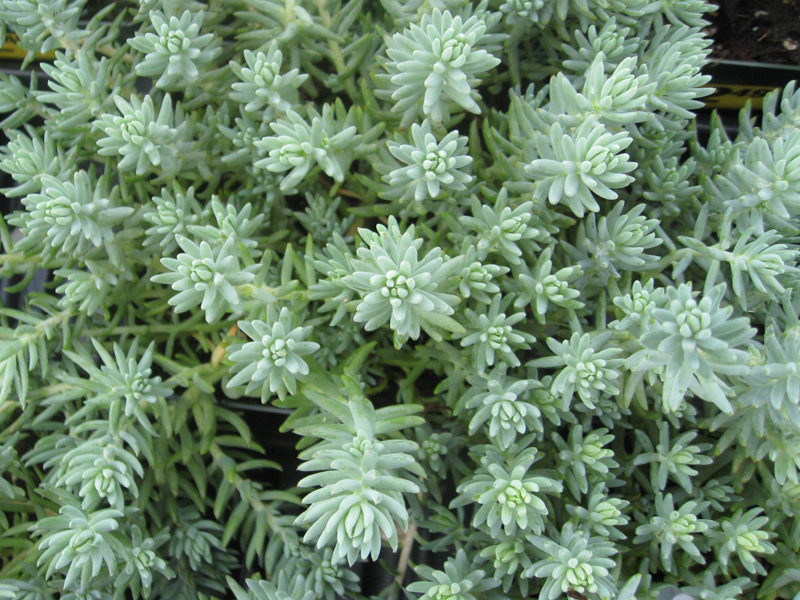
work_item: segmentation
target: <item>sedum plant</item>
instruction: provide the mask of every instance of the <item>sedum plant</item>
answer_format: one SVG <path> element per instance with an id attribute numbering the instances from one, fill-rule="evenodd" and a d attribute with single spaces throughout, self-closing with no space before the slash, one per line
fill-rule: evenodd
<path id="1" fill-rule="evenodd" d="M 665 600 L 683 593 L 699 600 L 789 600 L 800 595 L 800 97 L 794 83 L 765 97 L 761 115 L 744 108 L 735 136 L 715 114 L 705 135 L 693 123 L 709 88 L 706 0 L 115 0 L 0 0 L 0 39 L 14 40 L 27 55 L 15 75 L 0 75 L 0 189 L 4 208 L 0 229 L 0 600 L 398 600 L 403 596 L 433 600 Z"/>
<path id="2" fill-rule="evenodd" d="M 421 202 L 427 199 L 437 199 L 443 195 L 442 190 L 464 191 L 472 178 L 461 170 L 471 164 L 472 160 L 467 154 L 466 145 L 469 138 L 457 136 L 457 132 L 451 132 L 439 142 L 433 134 L 429 120 L 424 120 L 421 126 L 414 123 L 411 128 L 411 144 L 388 141 L 387 146 L 389 151 L 403 166 L 396 168 L 382 179 L 394 189 L 384 193 L 383 197 L 388 198 L 400 194 L 399 199 Z"/>

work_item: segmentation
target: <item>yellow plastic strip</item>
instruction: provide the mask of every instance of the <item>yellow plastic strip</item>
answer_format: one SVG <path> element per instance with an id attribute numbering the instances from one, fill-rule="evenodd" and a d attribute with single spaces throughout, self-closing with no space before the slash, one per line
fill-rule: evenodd
<path id="1" fill-rule="evenodd" d="M 17 43 L 18 37 L 12 33 L 7 33 L 5 44 L 0 49 L 0 60 L 24 60 L 27 55 L 27 51 L 19 47 Z M 36 53 L 36 59 L 55 59 L 55 51 L 51 51 L 46 53 Z"/>
<path id="2" fill-rule="evenodd" d="M 713 87 L 716 89 L 715 93 L 705 98 L 704 101 L 705 105 L 710 108 L 718 108 L 741 109 L 749 99 L 753 108 L 762 109 L 763 99 L 766 94 L 778 88 L 767 86 L 739 85 L 717 84 L 709 87 Z"/>

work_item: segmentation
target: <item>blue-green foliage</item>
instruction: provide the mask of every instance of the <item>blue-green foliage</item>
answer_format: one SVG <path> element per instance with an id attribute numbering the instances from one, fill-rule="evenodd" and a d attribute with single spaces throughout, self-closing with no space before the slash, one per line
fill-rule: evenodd
<path id="1" fill-rule="evenodd" d="M 403 143 L 403 139 L 398 137 L 398 142 L 388 141 L 387 146 L 390 154 L 399 161 L 397 167 L 382 178 L 391 187 L 381 195 L 388 199 L 413 200 L 420 202 L 427 199 L 437 199 L 447 192 L 463 191 L 472 178 L 465 170 L 472 162 L 466 151 L 467 138 L 458 136 L 458 132 L 450 132 L 439 142 L 432 132 L 430 122 L 426 119 L 421 125 L 413 124 L 411 128 L 411 144 Z"/>
<path id="2" fill-rule="evenodd" d="M 378 435 L 398 429 L 391 421 L 414 413 L 420 407 L 408 406 L 375 410 L 368 400 L 360 396 L 360 391 L 355 382 L 345 381 L 349 395 L 346 405 L 337 399 L 321 398 L 314 392 L 309 393 L 310 399 L 319 405 L 326 417 L 310 418 L 294 427 L 298 434 L 322 438 L 320 442 L 299 455 L 305 462 L 298 468 L 302 471 L 320 471 L 301 480 L 302 487 L 320 487 L 303 498 L 303 503 L 311 505 L 296 521 L 310 525 L 303 541 L 315 541 L 319 549 L 334 540 L 333 560 L 346 558 L 351 565 L 359 558 L 379 558 L 382 537 L 396 550 L 398 546 L 398 526 L 404 530 L 408 528 L 409 516 L 402 493 L 419 493 L 419 485 L 400 476 L 403 470 L 421 473 L 412 454 L 419 447 L 415 442 L 402 439 L 379 439 Z M 420 423 L 418 418 L 406 419 L 407 424 Z"/>
<path id="3" fill-rule="evenodd" d="M 362 228 L 359 233 L 365 245 L 358 249 L 356 257 L 350 258 L 352 273 L 342 278 L 342 283 L 363 297 L 358 301 L 354 321 L 365 324 L 365 328 L 369 331 L 387 323 L 394 332 L 395 343 L 398 347 L 409 339 L 418 340 L 422 329 L 441 340 L 437 326 L 453 331 L 463 331 L 463 327 L 447 316 L 454 313 L 454 306 L 459 303 L 459 297 L 445 292 L 447 279 L 462 262 L 459 258 L 443 258 L 440 248 L 431 249 L 424 257 L 419 257 L 419 250 L 424 241 L 416 237 L 413 225 L 402 234 L 396 221 L 392 216 L 387 227 L 379 224 L 375 233 Z"/>
<path id="4" fill-rule="evenodd" d="M 0 274 L 4 302 L 37 278 L 44 290 L 26 295 L 22 310 L 0 307 L 0 599 L 27 600 L 345 600 L 419 598 L 430 600 L 652 600 L 681 591 L 700 600 L 796 600 L 800 584 L 800 98 L 794 84 L 766 96 L 760 116 L 744 108 L 736 136 L 713 114 L 707 140 L 696 132 L 694 117 L 711 91 L 704 69 L 711 51 L 705 0 L 153 0 L 102 2 L 79 0 L 0 0 L 0 37 L 19 44 L 30 78 L 0 74 L 0 124 L 8 141 L 0 151 L 3 193 L 18 209 L 0 219 Z M 386 589 L 360 585 L 357 562 L 379 561 L 393 571 Z M 270 438 L 278 428 L 297 442 L 296 460 Z M 248 422 L 239 409 L 249 405 L 277 423 Z"/>
<path id="5" fill-rule="evenodd" d="M 451 111 L 462 109 L 478 114 L 482 111 L 477 102 L 481 98 L 473 88 L 480 80 L 475 76 L 484 73 L 499 65 L 500 60 L 479 46 L 486 31 L 487 23 L 476 15 L 466 18 L 435 8 L 429 13 L 424 13 L 420 21 L 386 39 L 386 57 L 379 61 L 386 73 L 380 75 L 380 97 L 394 102 L 391 111 L 401 113 L 403 123 L 411 123 L 421 112 L 437 125 L 449 120 Z"/>
<path id="6" fill-rule="evenodd" d="M 180 89 L 198 83 L 199 75 L 198 67 L 210 62 L 219 52 L 219 42 L 212 33 L 198 35 L 203 25 L 204 13 L 200 12 L 193 14 L 188 10 L 177 16 L 166 17 L 161 11 L 150 11 L 150 20 L 155 33 L 146 30 L 129 41 L 133 48 L 145 54 L 145 59 L 136 66 L 137 75 L 154 78 L 156 87 L 167 90 Z"/>
<path id="7" fill-rule="evenodd" d="M 309 374 L 309 367 L 302 357 L 310 354 L 319 349 L 319 343 L 304 341 L 311 331 L 311 327 L 293 327 L 292 318 L 288 308 L 284 307 L 278 315 L 271 305 L 268 309 L 267 321 L 240 321 L 238 327 L 254 341 L 234 345 L 229 348 L 230 359 L 235 363 L 231 372 L 236 374 L 227 384 L 228 388 L 247 383 L 246 393 L 251 393 L 261 388 L 262 401 L 266 403 L 271 394 L 277 393 L 282 397 L 297 390 L 297 379 Z"/>

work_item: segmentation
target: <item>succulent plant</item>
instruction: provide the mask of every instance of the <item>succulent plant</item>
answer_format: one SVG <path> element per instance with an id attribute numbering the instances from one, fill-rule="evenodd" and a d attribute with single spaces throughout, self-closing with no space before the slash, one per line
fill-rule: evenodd
<path id="1" fill-rule="evenodd" d="M 247 383 L 247 393 L 262 389 L 261 397 L 264 402 L 273 394 L 277 393 L 281 396 L 297 390 L 296 379 L 309 374 L 309 367 L 302 357 L 311 354 L 319 348 L 319 343 L 304 341 L 311 331 L 311 327 L 293 327 L 291 314 L 285 306 L 279 314 L 270 306 L 267 316 L 267 321 L 239 321 L 238 326 L 253 341 L 230 346 L 230 359 L 235 363 L 231 373 L 235 374 L 227 384 L 228 388 Z"/>
<path id="2" fill-rule="evenodd" d="M 709 93 L 710 3 L 706 0 L 293 0 L 87 2 L 83 0 L 0 0 L 0 42 L 19 68 L 0 75 L 0 122 L 6 141 L 0 154 L 0 521 L 0 600 L 353 600 L 416 597 L 432 600 L 663 600 L 688 595 L 698 600 L 789 600 L 800 590 L 800 285 L 800 94 L 795 83 L 765 95 L 760 113 L 745 107 L 735 128 L 712 113 L 707 138 L 693 122 Z"/>
<path id="3" fill-rule="evenodd" d="M 386 59 L 381 63 L 387 73 L 381 75 L 380 97 L 394 101 L 393 111 L 402 113 L 404 123 L 418 117 L 420 111 L 437 125 L 449 120 L 451 112 L 456 106 L 473 113 L 480 113 L 478 93 L 472 89 L 480 80 L 475 76 L 490 70 L 499 64 L 500 60 L 479 46 L 486 29 L 486 23 L 475 15 L 466 19 L 435 7 L 431 12 L 423 15 L 420 22 L 386 39 Z"/>
<path id="4" fill-rule="evenodd" d="M 157 87 L 167 90 L 171 90 L 198 83 L 200 73 L 198 67 L 211 62 L 220 51 L 219 42 L 212 33 L 199 35 L 204 19 L 204 12 L 193 13 L 187 10 L 179 16 L 168 16 L 159 11 L 151 11 L 149 16 L 155 33 L 148 32 L 133 38 L 130 43 L 133 48 L 145 54 L 144 60 L 135 67 L 137 75 L 154 78 L 158 77 L 155 83 Z"/>
<path id="5" fill-rule="evenodd" d="M 459 325 L 447 316 L 454 313 L 453 306 L 459 302 L 458 296 L 440 291 L 442 284 L 460 264 L 460 259 L 443 258 L 440 249 L 433 249 L 420 259 L 417 255 L 423 240 L 415 237 L 415 231 L 413 227 L 402 233 L 396 221 L 391 217 L 388 227 L 378 226 L 377 231 L 359 230 L 359 234 L 366 244 L 357 251 L 358 258 L 351 260 L 353 272 L 341 278 L 345 285 L 363 296 L 354 317 L 356 322 L 364 322 L 367 330 L 373 330 L 388 321 L 391 328 L 395 333 L 395 344 L 400 345 L 410 338 L 417 339 L 420 335 L 420 327 L 431 333 L 440 325 L 451 330 L 459 329 Z"/>

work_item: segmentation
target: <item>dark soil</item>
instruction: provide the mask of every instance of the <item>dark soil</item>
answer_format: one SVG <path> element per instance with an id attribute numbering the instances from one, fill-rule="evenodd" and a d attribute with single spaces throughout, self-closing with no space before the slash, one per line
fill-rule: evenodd
<path id="1" fill-rule="evenodd" d="M 795 65 L 800 65 L 800 0 L 715 0 L 720 9 L 708 16 L 712 24 L 706 31 L 715 40 L 711 58 L 753 62 Z"/>

